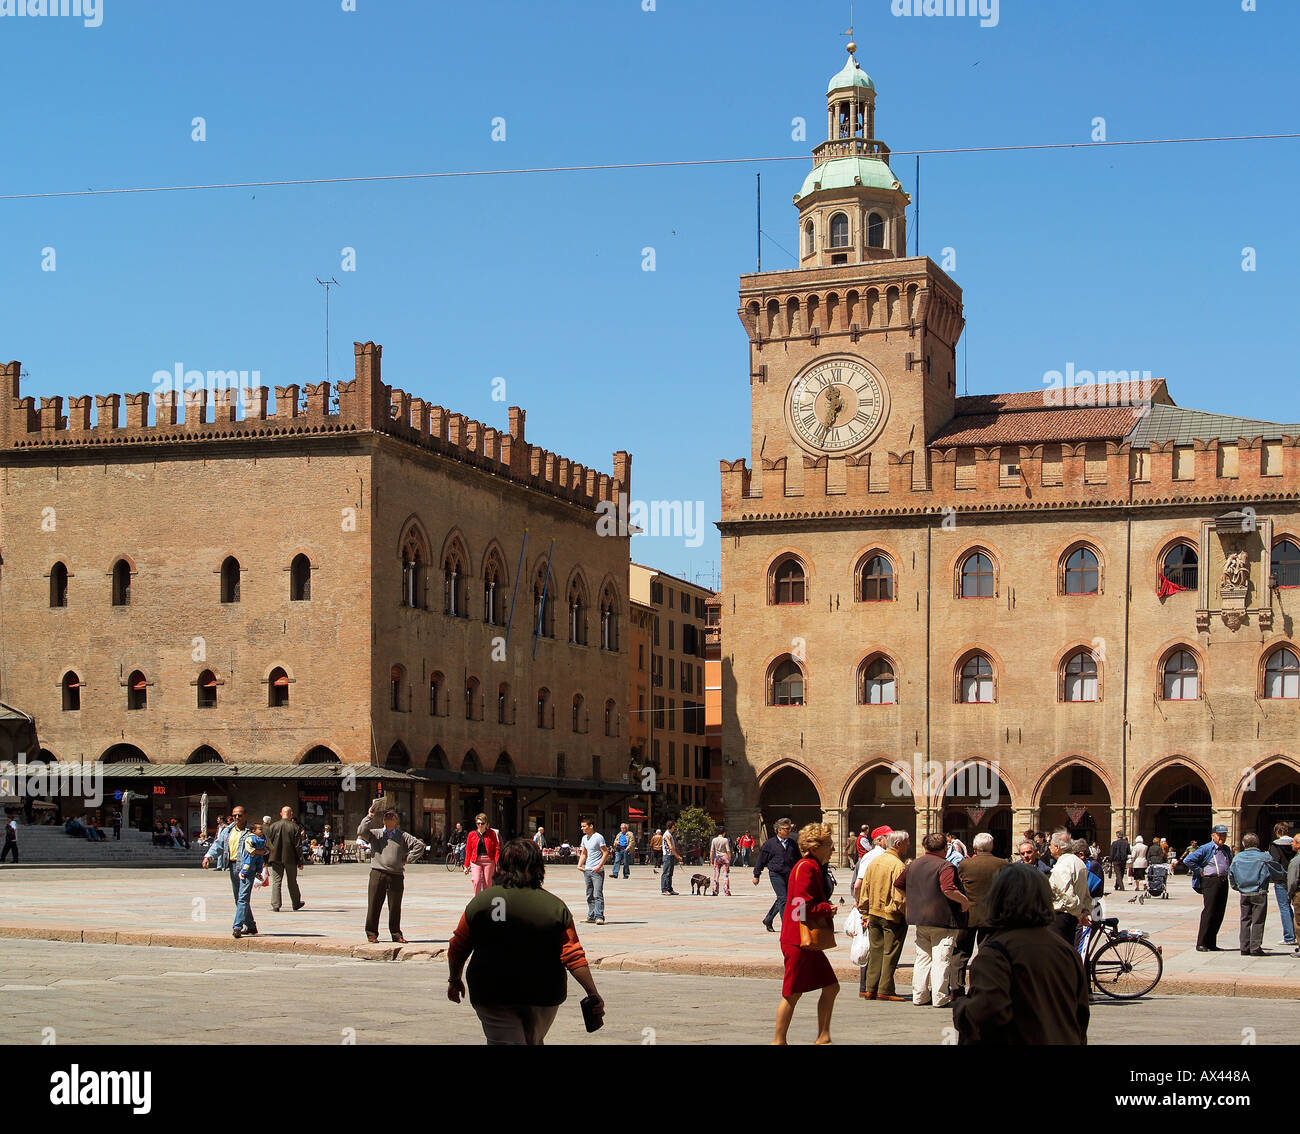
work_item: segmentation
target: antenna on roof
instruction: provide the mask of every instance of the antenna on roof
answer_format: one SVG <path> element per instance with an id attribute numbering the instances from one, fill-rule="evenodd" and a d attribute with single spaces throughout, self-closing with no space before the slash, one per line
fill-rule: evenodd
<path id="1" fill-rule="evenodd" d="M 969 351 L 969 335 L 967 335 L 963 344 L 963 394 L 968 396 L 968 373 Z"/>
<path id="2" fill-rule="evenodd" d="M 326 369 L 325 378 L 328 383 L 330 376 L 329 333 L 329 294 L 331 286 L 338 286 L 338 281 L 332 277 L 329 281 L 323 281 L 319 277 L 315 277 L 317 283 L 325 289 L 325 335 Z"/>

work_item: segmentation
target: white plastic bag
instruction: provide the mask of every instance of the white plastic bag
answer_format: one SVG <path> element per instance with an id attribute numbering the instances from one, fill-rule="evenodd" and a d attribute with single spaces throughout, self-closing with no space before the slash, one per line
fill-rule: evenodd
<path id="1" fill-rule="evenodd" d="M 847 914 L 842 930 L 843 933 L 849 936 L 855 937 L 861 934 L 863 929 L 860 910 L 854 905 Z"/>

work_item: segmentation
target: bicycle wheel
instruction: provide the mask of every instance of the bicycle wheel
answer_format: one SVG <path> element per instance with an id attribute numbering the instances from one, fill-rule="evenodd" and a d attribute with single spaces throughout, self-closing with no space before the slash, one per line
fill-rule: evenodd
<path id="1" fill-rule="evenodd" d="M 448 852 L 445 857 L 445 865 L 448 872 L 454 872 L 460 868 L 457 854 L 453 852 Z"/>
<path id="2" fill-rule="evenodd" d="M 1149 994 L 1157 985 L 1162 975 L 1163 959 L 1160 950 L 1146 938 L 1122 938 L 1111 941 L 1096 953 L 1091 966 L 1091 978 L 1098 990 L 1110 997 L 1122 1000 L 1136 999 Z"/>

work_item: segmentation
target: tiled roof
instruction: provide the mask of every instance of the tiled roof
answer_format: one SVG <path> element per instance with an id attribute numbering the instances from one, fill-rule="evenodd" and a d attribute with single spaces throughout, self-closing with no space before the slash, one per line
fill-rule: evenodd
<path id="1" fill-rule="evenodd" d="M 1046 387 L 1036 391 L 960 396 L 956 398 L 955 416 L 1072 408 L 1081 409 L 1134 404 L 1146 401 L 1171 404 L 1163 378 L 1122 384 L 1083 385 L 1063 388 Z"/>
<path id="2" fill-rule="evenodd" d="M 1129 440 L 1131 445 L 1139 448 L 1170 441 L 1180 445 L 1191 444 L 1196 440 L 1234 442 L 1243 437 L 1249 438 L 1260 437 L 1266 440 L 1276 440 L 1284 436 L 1300 436 L 1300 424 L 1283 424 L 1217 414 L 1170 405 L 1153 405 L 1149 414 L 1138 424 Z"/>
<path id="3" fill-rule="evenodd" d="M 1024 410 L 960 415 L 951 420 L 929 443 L 933 446 L 985 446 L 1097 440 L 1121 440 L 1134 428 L 1144 412 L 1141 407 L 1107 407 Z"/>

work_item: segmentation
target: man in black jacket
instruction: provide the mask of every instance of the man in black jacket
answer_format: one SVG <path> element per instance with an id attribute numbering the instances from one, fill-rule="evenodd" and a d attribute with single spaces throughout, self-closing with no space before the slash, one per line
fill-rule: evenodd
<path id="1" fill-rule="evenodd" d="M 1122 891 L 1124 887 L 1123 882 L 1125 869 L 1132 850 L 1124 832 L 1120 831 L 1116 839 L 1112 842 L 1108 856 L 1112 864 L 1113 874 L 1114 891 Z"/>
<path id="2" fill-rule="evenodd" d="M 303 865 L 301 847 L 304 831 L 294 819 L 292 807 L 286 806 L 281 809 L 280 819 L 272 823 L 265 830 L 270 878 L 270 899 L 272 912 L 280 912 L 282 897 L 282 883 L 286 880 L 294 912 L 306 905 L 302 900 L 297 880 L 298 869 Z"/>
<path id="3" fill-rule="evenodd" d="M 801 856 L 792 830 L 793 824 L 789 818 L 781 818 L 775 825 L 775 835 L 763 844 L 754 871 L 754 885 L 758 885 L 763 868 L 768 868 L 770 881 L 775 894 L 775 901 L 763 920 L 764 927 L 770 932 L 777 932 L 772 921 L 782 915 L 787 897 L 788 874 Z"/>

